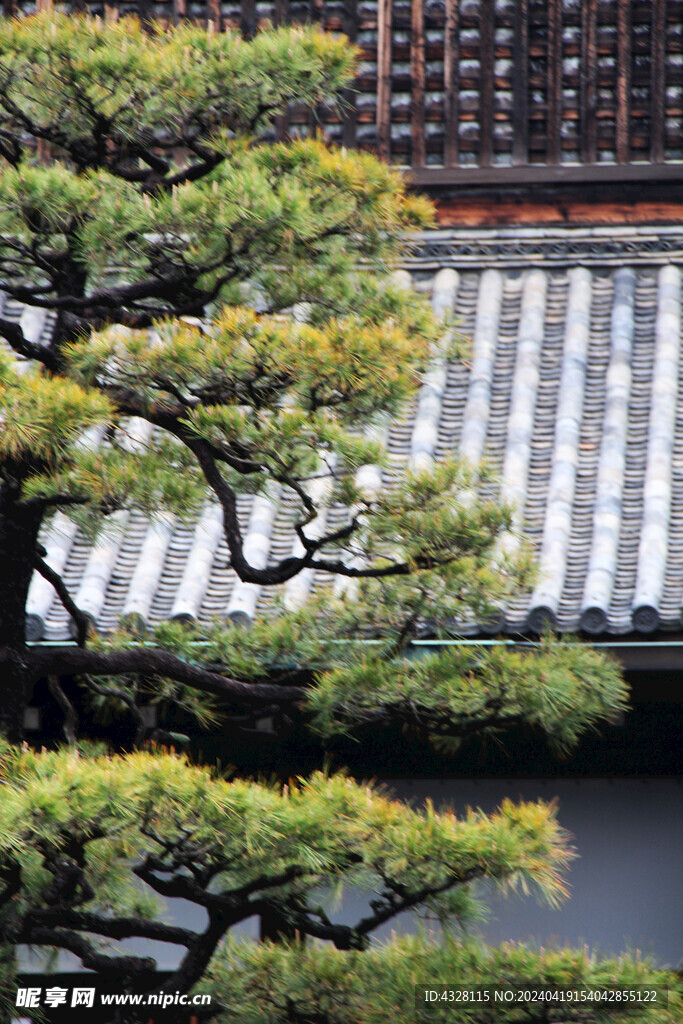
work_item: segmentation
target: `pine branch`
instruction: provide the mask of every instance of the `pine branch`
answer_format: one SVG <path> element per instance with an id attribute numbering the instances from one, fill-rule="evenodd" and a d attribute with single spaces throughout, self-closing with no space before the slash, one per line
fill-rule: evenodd
<path id="1" fill-rule="evenodd" d="M 76 628 L 76 641 L 79 647 L 84 647 L 89 630 L 91 626 L 91 622 L 87 614 L 77 607 L 70 594 L 61 576 L 46 563 L 42 557 L 35 555 L 34 564 L 39 574 L 51 584 L 65 609 L 72 619 Z"/>
<path id="2" fill-rule="evenodd" d="M 45 346 L 31 342 L 26 338 L 20 325 L 0 317 L 0 334 L 9 344 L 15 352 L 28 358 L 37 360 L 49 369 L 55 371 L 58 367 L 58 361 L 51 349 Z"/>
<path id="3" fill-rule="evenodd" d="M 123 975 L 127 977 L 156 970 L 157 964 L 153 958 L 130 955 L 109 956 L 98 951 L 94 945 L 76 932 L 58 927 L 46 927 L 26 925 L 21 931 L 17 941 L 22 944 L 51 946 L 71 952 L 80 958 L 83 966 L 106 975 Z"/>
<path id="4" fill-rule="evenodd" d="M 77 733 L 79 721 L 77 713 L 73 705 L 60 685 L 58 677 L 52 675 L 48 677 L 48 687 L 51 694 L 54 698 L 64 714 L 63 730 L 66 741 L 71 746 L 75 746 L 77 739 Z"/>
<path id="5" fill-rule="evenodd" d="M 82 677 L 88 689 L 99 695 L 116 699 L 121 701 L 129 710 L 136 723 L 136 733 L 134 741 L 135 745 L 139 746 L 144 738 L 147 726 L 139 706 L 130 694 L 122 689 L 109 686 L 98 685 L 86 672 Z"/>
<path id="6" fill-rule="evenodd" d="M 45 909 L 39 908 L 30 913 L 29 921 L 41 926 L 58 926 L 99 935 L 118 940 L 133 937 L 137 937 L 189 946 L 195 941 L 197 934 L 188 929 L 138 917 L 106 917 L 92 912 L 75 910 L 64 905 Z"/>
<path id="7" fill-rule="evenodd" d="M 270 704 L 294 704 L 304 699 L 305 691 L 299 687 L 284 687 L 268 684 L 248 684 L 190 664 L 163 649 L 141 647 L 109 652 L 104 652 L 69 646 L 54 648 L 33 648 L 29 655 L 29 669 L 34 679 L 52 674 L 69 675 L 115 676 L 137 674 L 171 679 L 195 689 L 221 697 L 227 702 L 227 710 Z"/>

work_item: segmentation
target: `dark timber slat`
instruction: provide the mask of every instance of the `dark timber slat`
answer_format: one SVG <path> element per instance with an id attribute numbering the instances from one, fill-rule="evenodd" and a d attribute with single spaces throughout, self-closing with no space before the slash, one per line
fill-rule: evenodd
<path id="1" fill-rule="evenodd" d="M 547 80 L 547 162 L 551 164 L 561 163 L 562 82 L 562 0 L 548 0 Z"/>
<path id="2" fill-rule="evenodd" d="M 581 93 L 581 159 L 588 163 L 595 163 L 597 154 L 597 121 L 596 117 L 597 103 L 597 0 L 584 0 L 582 14 L 581 60 L 580 71 Z"/>
<path id="3" fill-rule="evenodd" d="M 493 149 L 494 63 L 495 5 L 495 0 L 480 0 L 480 55 L 479 59 L 480 131 L 479 163 L 483 168 L 491 164 Z"/>
<path id="4" fill-rule="evenodd" d="M 153 20 L 152 0 L 137 0 L 137 13 L 143 25 L 150 25 Z"/>
<path id="5" fill-rule="evenodd" d="M 125 0 L 66 0 L 63 9 L 99 11 L 108 22 L 134 10 L 149 26 L 157 17 L 164 26 L 187 19 L 218 31 L 230 23 L 250 39 L 267 18 L 276 25 L 317 22 L 327 31 L 344 34 L 361 48 L 359 74 L 337 102 L 310 111 L 294 104 L 275 119 L 274 136 L 282 140 L 301 132 L 321 130 L 331 139 L 350 148 L 358 145 L 378 152 L 384 158 L 420 171 L 438 165 L 452 170 L 453 185 L 463 181 L 461 171 L 488 179 L 488 168 L 512 169 L 570 165 L 639 165 L 635 177 L 651 183 L 650 167 L 665 164 L 683 168 L 680 145 L 682 67 L 679 25 L 683 11 L 683 0 L 410 0 L 369 0 L 362 4 L 357 0 L 239 0 L 230 5 L 220 0 Z M 8 16 L 46 9 L 53 0 L 2 0 L 1 14 Z"/>
<path id="6" fill-rule="evenodd" d="M 324 0 L 309 0 L 309 20 L 311 24 L 320 24 L 323 17 Z M 308 110 L 307 117 L 308 127 L 310 136 L 314 136 L 321 122 L 321 111 L 317 108 Z"/>
<path id="7" fill-rule="evenodd" d="M 616 123 L 616 155 L 618 163 L 628 163 L 630 158 L 630 147 L 629 130 L 631 87 L 631 5 L 630 0 L 618 0 L 617 17 L 617 100 Z"/>
<path id="8" fill-rule="evenodd" d="M 411 11 L 411 79 L 412 83 L 411 112 L 412 165 L 418 167 L 425 165 L 425 140 L 424 135 L 425 113 L 425 44 L 423 0 L 412 0 Z"/>
<path id="9" fill-rule="evenodd" d="M 357 109 L 356 90 L 347 88 L 342 95 L 342 116 L 343 120 L 342 139 L 344 146 L 351 148 L 356 146 L 357 124 Z M 356 44 L 358 31 L 358 21 L 357 0 L 346 0 L 343 7 L 342 30 L 352 43 Z"/>
<path id="10" fill-rule="evenodd" d="M 460 113 L 459 86 L 459 0 L 446 0 L 446 15 L 444 49 L 444 92 L 445 138 L 444 161 L 446 166 L 457 165 L 459 156 L 459 117 Z"/>
<path id="11" fill-rule="evenodd" d="M 659 163 L 664 160 L 665 152 L 665 97 L 666 83 L 665 78 L 666 40 L 665 36 L 666 26 L 666 0 L 652 0 L 651 63 L 651 74 L 650 97 L 651 101 L 650 152 L 651 161 Z"/>
<path id="12" fill-rule="evenodd" d="M 289 0 L 275 0 L 273 22 L 275 26 L 279 26 L 288 24 L 290 19 Z M 288 136 L 289 124 L 289 114 L 286 109 L 282 114 L 278 115 L 275 120 L 275 133 L 277 141 L 282 141 Z"/>
<path id="13" fill-rule="evenodd" d="M 251 38 L 254 34 L 256 30 L 256 5 L 255 0 L 241 0 L 240 11 L 240 28 L 242 33 L 245 38 Z"/>
<path id="14" fill-rule="evenodd" d="M 529 0 L 517 0 L 514 11 L 512 86 L 513 94 L 513 164 L 520 165 L 528 162 L 528 72 L 529 56 L 528 52 L 529 34 Z"/>
<path id="15" fill-rule="evenodd" d="M 377 110 L 376 117 L 378 152 L 380 157 L 386 160 L 390 159 L 391 127 L 391 70 L 392 56 L 391 52 L 392 42 L 392 0 L 378 0 L 377 23 Z"/>

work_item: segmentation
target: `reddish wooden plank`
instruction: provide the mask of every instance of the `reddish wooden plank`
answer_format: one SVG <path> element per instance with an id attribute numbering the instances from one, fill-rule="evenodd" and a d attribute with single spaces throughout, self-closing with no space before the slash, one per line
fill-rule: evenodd
<path id="1" fill-rule="evenodd" d="M 580 77 L 581 88 L 580 111 L 581 115 L 580 134 L 580 159 L 587 163 L 595 163 L 597 154 L 597 121 L 596 117 L 597 107 L 597 0 L 584 0 L 582 11 L 581 59 Z"/>
<path id="2" fill-rule="evenodd" d="M 221 0 L 207 0 L 206 18 L 208 27 L 213 31 L 217 32 L 221 32 L 223 27 L 223 22 L 221 8 Z"/>
<path id="3" fill-rule="evenodd" d="M 353 148 L 356 144 L 357 108 L 356 89 L 348 89 L 343 91 L 341 99 L 343 124 L 342 133 L 342 140 L 345 147 Z M 358 21 L 357 0 L 346 0 L 343 10 L 341 30 L 349 39 L 351 43 L 355 44 L 357 40 L 358 28 Z"/>
<path id="4" fill-rule="evenodd" d="M 459 162 L 459 116 L 460 112 L 459 83 L 460 42 L 459 37 L 459 0 L 446 0 L 446 13 L 444 47 L 444 119 L 445 141 L 444 162 L 446 166 L 454 166 Z"/>
<path id="5" fill-rule="evenodd" d="M 650 159 L 654 162 L 662 162 L 665 157 L 665 111 L 666 89 L 665 69 L 666 53 L 666 0 L 652 0 L 651 63 L 650 104 Z"/>
<path id="6" fill-rule="evenodd" d="M 554 164 L 559 163 L 561 159 L 562 83 L 562 0 L 548 0 L 547 82 L 547 163 Z"/>
<path id="7" fill-rule="evenodd" d="M 437 222 L 440 227 L 488 227 L 492 225 L 555 224 L 564 226 L 568 224 L 587 225 L 623 226 L 627 224 L 651 224 L 655 222 L 673 224 L 680 224 L 683 219 L 683 202 L 628 201 L 624 202 L 592 202 L 563 198 L 558 200 L 502 199 L 497 195 L 493 197 L 472 197 L 449 199 L 436 199 Z"/>
<path id="8" fill-rule="evenodd" d="M 392 0 L 378 0 L 377 13 L 377 105 L 376 116 L 378 151 L 380 157 L 386 160 L 390 159 L 391 127 L 391 66 L 392 56 L 391 52 L 392 40 L 391 36 L 392 22 Z"/>
<path id="9" fill-rule="evenodd" d="M 529 0 L 517 0 L 514 9 L 512 71 L 513 108 L 513 164 L 523 164 L 528 162 L 528 82 L 529 60 L 528 46 L 529 40 Z"/>
<path id="10" fill-rule="evenodd" d="M 425 110 L 424 104 L 425 94 L 425 45 L 423 0 L 412 0 L 411 9 L 411 126 L 412 152 L 412 166 L 423 166 L 425 162 L 425 141 L 424 132 Z"/>
<path id="11" fill-rule="evenodd" d="M 482 167 L 490 166 L 493 150 L 494 76 L 493 72 L 494 56 L 495 12 L 495 0 L 481 0 L 480 12 L 479 93 L 479 125 L 480 131 L 479 162 Z"/>
<path id="12" fill-rule="evenodd" d="M 187 0 L 173 0 L 172 10 L 173 12 L 173 22 L 176 24 L 185 19 L 187 15 Z"/>
<path id="13" fill-rule="evenodd" d="M 617 11 L 617 98 L 616 121 L 616 157 L 618 163 L 628 163 L 630 158 L 630 141 L 629 137 L 630 125 L 631 83 L 631 0 L 618 0 Z"/>

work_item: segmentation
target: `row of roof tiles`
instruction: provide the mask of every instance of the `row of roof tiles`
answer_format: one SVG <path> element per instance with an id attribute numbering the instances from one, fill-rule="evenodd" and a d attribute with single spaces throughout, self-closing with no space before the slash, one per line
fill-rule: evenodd
<path id="1" fill-rule="evenodd" d="M 472 338 L 470 356 L 465 362 L 435 361 L 412 407 L 386 429 L 386 441 L 393 464 L 389 473 L 365 466 L 365 486 L 389 486 L 397 468 L 416 467 L 455 451 L 474 463 L 485 457 L 499 473 L 498 494 L 514 506 L 516 532 L 504 541 L 514 546 L 522 535 L 534 546 L 540 566 L 536 591 L 514 599 L 494 628 L 513 634 L 553 627 L 596 635 L 680 629 L 683 600 L 683 362 L 681 358 L 682 268 L 670 262 L 657 267 L 636 261 L 614 267 L 444 269 L 413 272 L 412 285 L 429 296 L 439 316 L 452 310 L 460 332 Z M 104 631 L 112 629 L 123 615 L 149 625 L 170 617 L 206 621 L 216 616 L 249 619 L 273 606 L 273 590 L 239 582 L 229 569 L 218 507 L 209 504 L 197 522 L 188 526 L 166 515 L 151 525 L 137 513 L 117 513 L 113 527 L 91 546 L 60 512 L 43 539 L 50 563 L 63 575 L 76 601 Z M 240 498 L 239 508 L 249 558 L 256 564 L 266 565 L 296 552 L 294 498 L 283 491 L 266 496 Z M 45 581 L 35 576 L 29 598 L 28 635 L 33 640 L 67 637 L 68 617 Z M 8 302 L 3 315 L 21 319 L 23 328 L 35 338 L 50 333 L 50 317 Z M 287 585 L 286 603 L 296 605 L 325 580 L 310 571 Z M 146 424 L 132 426 L 133 443 L 144 443 Z M 342 513 L 331 507 L 326 524 L 333 527 Z"/>

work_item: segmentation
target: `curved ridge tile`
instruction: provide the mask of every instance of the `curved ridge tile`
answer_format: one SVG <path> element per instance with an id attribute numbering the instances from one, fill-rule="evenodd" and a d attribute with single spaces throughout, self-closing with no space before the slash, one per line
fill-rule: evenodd
<path id="1" fill-rule="evenodd" d="M 474 332 L 471 370 L 460 449 L 461 456 L 476 466 L 481 460 L 484 452 L 490 410 L 491 386 L 498 328 L 503 294 L 503 277 L 499 271 L 488 269 L 481 275 Z"/>
<path id="2" fill-rule="evenodd" d="M 566 561 L 569 543 L 576 478 L 580 424 L 582 415 L 586 372 L 586 360 L 590 329 L 591 273 L 580 267 L 569 271 L 569 287 L 562 366 L 559 390 L 552 464 L 539 567 L 540 582 L 532 596 L 527 621 L 528 628 L 535 632 L 542 632 L 547 625 L 555 627 L 557 623 L 557 613 L 566 571 Z"/>
<path id="3" fill-rule="evenodd" d="M 255 497 L 243 546 L 244 556 L 251 565 L 262 570 L 267 566 L 273 528 L 276 516 L 280 492 L 280 486 L 275 486 L 269 495 L 260 494 Z M 226 611 L 226 617 L 236 624 L 249 624 L 254 620 L 261 585 L 237 580 L 233 589 Z"/>
<path id="4" fill-rule="evenodd" d="M 109 516 L 107 522 L 92 549 L 75 599 L 77 605 L 96 626 L 105 603 L 107 590 L 116 562 L 130 516 L 129 510 L 120 510 Z M 127 421 L 123 429 L 124 435 L 122 443 L 125 448 L 131 451 L 139 450 L 147 445 L 153 433 L 153 426 L 147 421 L 137 416 Z M 74 636 L 75 628 L 72 622 L 69 630 Z"/>
<path id="5" fill-rule="evenodd" d="M 87 617 L 95 627 L 105 603 L 107 589 L 118 555 L 130 514 L 127 510 L 114 512 L 107 520 L 107 525 L 99 536 L 89 555 L 83 576 L 75 598 L 76 605 Z M 75 635 L 74 623 L 70 623 L 70 635 Z"/>
<path id="6" fill-rule="evenodd" d="M 501 498 L 513 507 L 513 524 L 516 532 L 508 532 L 501 540 L 501 548 L 506 552 L 512 552 L 519 547 L 520 540 L 517 532 L 522 526 L 527 490 L 535 411 L 540 373 L 540 362 L 544 336 L 547 278 L 543 271 L 533 270 L 526 275 L 522 289 L 521 308 L 514 373 L 511 388 L 511 396 L 501 483 Z"/>
<path id="7" fill-rule="evenodd" d="M 183 572 L 171 609 L 170 618 L 175 621 L 192 622 L 197 620 L 209 579 L 213 562 L 223 534 L 223 516 L 221 507 L 216 504 L 209 504 L 205 508 L 195 528 L 188 557 Z"/>
<path id="8" fill-rule="evenodd" d="M 363 495 L 366 501 L 371 501 L 382 492 L 383 484 L 383 472 L 381 467 L 376 464 L 369 463 L 360 466 L 356 472 L 354 479 L 355 486 Z M 365 429 L 365 439 L 373 441 L 386 448 L 388 444 L 391 423 L 389 415 L 385 414 L 376 422 Z M 352 601 L 358 589 L 358 581 L 352 578 L 341 576 L 337 576 L 334 581 L 333 590 L 336 597 L 342 597 Z M 396 287 L 409 290 L 412 286 L 412 276 L 405 270 L 398 270 L 392 274 L 391 280 Z M 362 564 L 362 558 L 358 557 L 351 560 L 351 565 L 358 567 Z"/>
<path id="9" fill-rule="evenodd" d="M 329 501 L 332 494 L 334 484 L 332 474 L 334 466 L 329 462 L 321 468 L 324 474 L 310 482 L 307 488 L 309 496 L 320 511 L 316 517 L 304 527 L 304 532 L 309 539 L 316 540 L 323 536 L 326 529 L 329 507 Z M 286 582 L 284 589 L 284 605 L 287 610 L 294 610 L 302 605 L 310 594 L 315 576 L 315 570 L 307 567 Z M 305 556 L 306 550 L 295 532 L 290 555 L 297 559 Z"/>
<path id="10" fill-rule="evenodd" d="M 43 638 L 45 634 L 48 614 L 56 596 L 54 587 L 35 570 L 30 584 L 26 607 L 26 639 L 30 642 L 35 642 Z M 62 513 L 58 511 L 50 524 L 47 535 L 43 539 L 43 544 L 46 550 L 44 561 L 61 576 L 68 559 L 77 531 L 77 525 Z"/>
<path id="11" fill-rule="evenodd" d="M 43 345 L 43 337 L 48 320 L 48 312 L 44 308 L 25 306 L 22 311 L 18 322 L 25 338 L 32 345 Z M 15 369 L 20 373 L 24 373 L 32 364 L 32 360 L 25 358 L 15 360 Z"/>
<path id="12" fill-rule="evenodd" d="M 417 407 L 410 445 L 409 468 L 415 472 L 428 468 L 434 460 L 438 440 L 443 401 L 447 384 L 447 353 L 452 338 L 449 330 L 439 343 L 436 355 L 426 373 L 419 391 Z M 432 305 L 435 315 L 442 320 L 452 311 L 455 303 L 460 276 L 453 269 L 443 269 L 436 275 L 432 300 Z"/>
<path id="13" fill-rule="evenodd" d="M 681 270 L 672 264 L 661 268 L 658 277 L 658 307 L 655 331 L 655 352 L 648 436 L 647 464 L 643 498 L 643 521 L 638 554 L 637 578 L 632 613 L 632 625 L 638 632 L 652 633 L 659 626 L 659 607 L 663 590 L 667 555 L 671 497 L 671 474 L 676 412 L 678 367 L 681 327 Z"/>
<path id="14" fill-rule="evenodd" d="M 579 625 L 586 632 L 596 636 L 607 628 L 608 613 L 616 579 L 626 459 L 626 444 L 628 424 L 628 409 L 631 385 L 631 366 L 635 324 L 634 318 L 636 283 L 636 272 L 631 268 L 623 267 L 614 274 L 614 296 L 610 328 L 610 359 L 605 382 L 605 410 L 598 466 L 590 556 L 584 588 Z"/>
<path id="15" fill-rule="evenodd" d="M 163 512 L 156 520 L 149 525 L 129 587 L 128 592 L 120 618 L 121 622 L 131 625 L 140 630 L 145 630 L 148 624 L 150 611 L 158 585 L 162 575 L 166 555 L 175 524 L 175 516 Z"/>

